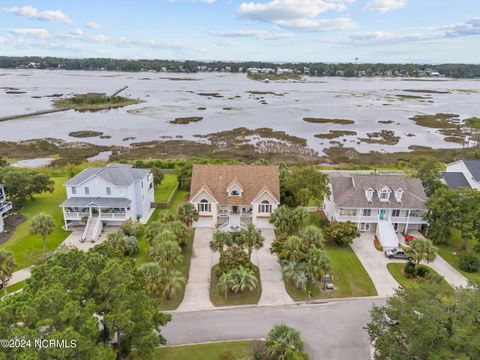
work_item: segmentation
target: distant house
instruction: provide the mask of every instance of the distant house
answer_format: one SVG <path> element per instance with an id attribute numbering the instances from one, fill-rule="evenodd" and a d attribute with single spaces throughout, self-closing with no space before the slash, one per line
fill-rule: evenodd
<path id="1" fill-rule="evenodd" d="M 1 183 L 0 186 L 0 233 L 4 231 L 4 218 L 6 213 L 12 209 L 12 204 L 11 202 L 6 200 L 6 196 L 5 192 L 4 187 Z"/>
<path id="2" fill-rule="evenodd" d="M 471 188 L 480 190 L 480 160 L 460 160 L 455 162 L 448 164 L 446 170 L 443 174 L 443 180 L 449 187 L 454 189 L 461 188 Z"/>
<path id="3" fill-rule="evenodd" d="M 235 231 L 249 224 L 262 228 L 271 228 L 272 226 L 269 222 L 270 214 L 280 205 L 279 173 L 278 166 L 234 165 L 198 165 L 193 165 L 190 198 L 190 202 L 198 210 L 200 218 L 193 226 L 198 227 L 218 227 L 222 230 Z"/>
<path id="4" fill-rule="evenodd" d="M 344 222 L 349 221 L 355 223 L 360 231 L 376 233 L 379 240 L 385 248 L 398 246 L 398 238 L 397 233 L 407 233 L 413 230 L 419 230 L 427 222 L 422 218 L 426 210 L 426 195 L 420 180 L 396 175 L 364 175 L 342 176 L 330 176 L 330 183 L 331 195 L 325 197 L 324 206 L 325 214 L 330 221 Z"/>
<path id="5" fill-rule="evenodd" d="M 97 240 L 103 226 L 110 225 L 120 225 L 128 219 L 136 219 L 146 222 L 151 214 L 151 204 L 154 200 L 153 174 L 147 169 L 135 169 L 131 165 L 114 163 L 104 167 L 91 167 L 84 170 L 65 183 L 67 198 L 60 206 L 62 210 L 66 229 L 71 225 L 85 225 L 83 240 Z"/>

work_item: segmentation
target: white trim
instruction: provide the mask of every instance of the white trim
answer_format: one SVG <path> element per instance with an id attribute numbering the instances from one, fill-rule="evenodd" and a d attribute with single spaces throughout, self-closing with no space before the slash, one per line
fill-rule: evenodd
<path id="1" fill-rule="evenodd" d="M 252 200 L 251 205 L 252 205 L 256 204 L 256 200 L 262 196 L 262 195 L 266 193 L 274 200 L 276 205 L 279 205 L 280 203 L 272 193 L 267 189 L 266 189 L 262 192 L 256 197 Z"/>
<path id="2" fill-rule="evenodd" d="M 196 202 L 198 202 L 194 200 L 199 197 L 202 192 L 204 192 L 210 196 L 215 202 L 217 204 L 219 204 L 218 200 L 208 191 L 203 187 L 197 192 L 197 193 L 190 201 L 190 203 Z"/>

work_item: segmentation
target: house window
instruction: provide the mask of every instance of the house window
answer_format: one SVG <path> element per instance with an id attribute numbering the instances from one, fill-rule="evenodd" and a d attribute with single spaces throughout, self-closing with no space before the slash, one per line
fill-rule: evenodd
<path id="1" fill-rule="evenodd" d="M 141 188 L 145 187 L 144 186 L 144 184 L 142 180 L 141 182 Z"/>
<path id="2" fill-rule="evenodd" d="M 398 209 L 394 209 L 393 211 L 392 209 L 392 213 L 391 216 L 394 217 L 399 217 L 400 215 L 400 210 Z"/>
<path id="3" fill-rule="evenodd" d="M 389 198 L 389 191 L 387 190 L 382 190 L 380 194 L 380 200 L 383 201 L 387 201 Z"/>
<path id="4" fill-rule="evenodd" d="M 203 201 L 202 199 L 198 205 L 198 211 L 201 212 L 211 212 L 211 205 L 208 201 L 204 199 Z"/>
<path id="5" fill-rule="evenodd" d="M 149 187 L 149 189 L 152 189 L 153 187 L 153 182 L 150 182 Z"/>
<path id="6" fill-rule="evenodd" d="M 357 216 L 357 210 L 355 209 L 348 209 L 340 208 L 339 211 L 339 215 L 342 216 Z"/>
<path id="7" fill-rule="evenodd" d="M 85 195 L 89 195 L 90 194 L 89 189 L 89 187 L 85 187 L 84 189 Z"/>
<path id="8" fill-rule="evenodd" d="M 240 194 L 238 190 L 233 190 L 230 192 L 230 196 L 240 196 Z"/>
<path id="9" fill-rule="evenodd" d="M 263 200 L 261 204 L 259 204 L 258 211 L 260 213 L 271 213 L 272 211 L 272 206 L 267 200 Z"/>
<path id="10" fill-rule="evenodd" d="M 71 189 L 72 194 L 75 195 L 77 194 L 76 187 L 74 186 L 72 186 Z"/>
<path id="11" fill-rule="evenodd" d="M 107 195 L 111 195 L 111 188 L 110 187 L 106 187 L 106 193 Z"/>
<path id="12" fill-rule="evenodd" d="M 420 210 L 410 210 L 410 217 L 422 217 L 422 211 Z"/>
<path id="13" fill-rule="evenodd" d="M 371 216 L 372 210 L 370 209 L 363 209 L 363 214 L 361 215 L 366 216 Z"/>

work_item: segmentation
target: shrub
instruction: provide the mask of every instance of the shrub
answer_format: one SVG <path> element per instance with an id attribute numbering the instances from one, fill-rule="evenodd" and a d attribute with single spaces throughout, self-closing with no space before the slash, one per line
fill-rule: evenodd
<path id="1" fill-rule="evenodd" d="M 142 225 L 139 221 L 135 221 L 131 219 L 129 219 L 124 223 L 122 224 L 121 228 L 124 234 L 128 236 L 133 236 L 138 237 L 139 234 L 143 228 L 143 223 Z"/>
<path id="2" fill-rule="evenodd" d="M 383 251 L 383 247 L 380 243 L 378 238 L 375 234 L 374 243 L 375 249 L 379 251 Z"/>
<path id="3" fill-rule="evenodd" d="M 416 270 L 414 262 L 408 261 L 404 268 L 404 272 L 405 274 L 408 278 L 412 278 L 416 276 Z"/>
<path id="4" fill-rule="evenodd" d="M 473 250 L 475 253 L 480 254 L 480 241 L 479 241 L 474 245 Z"/>
<path id="5" fill-rule="evenodd" d="M 228 272 L 241 266 L 251 269 L 253 268 L 251 263 L 246 252 L 238 247 L 233 246 L 225 250 L 220 257 L 220 260 L 215 272 L 218 277 Z"/>
<path id="6" fill-rule="evenodd" d="M 462 252 L 459 256 L 459 266 L 461 270 L 468 272 L 476 272 L 480 271 L 480 260 L 479 256 L 472 252 Z"/>
<path id="7" fill-rule="evenodd" d="M 218 355 L 217 360 L 234 360 L 236 359 L 232 352 L 230 351 L 225 351 Z"/>
<path id="8" fill-rule="evenodd" d="M 429 267 L 424 265 L 419 265 L 417 268 L 417 270 L 416 275 L 423 278 L 427 277 L 430 273 L 431 272 Z"/>
<path id="9" fill-rule="evenodd" d="M 325 234 L 328 240 L 336 242 L 338 245 L 345 246 L 350 245 L 353 241 L 354 238 L 359 237 L 360 233 L 357 227 L 354 223 L 348 221 L 346 222 L 332 222 L 329 227 L 325 230 Z"/>

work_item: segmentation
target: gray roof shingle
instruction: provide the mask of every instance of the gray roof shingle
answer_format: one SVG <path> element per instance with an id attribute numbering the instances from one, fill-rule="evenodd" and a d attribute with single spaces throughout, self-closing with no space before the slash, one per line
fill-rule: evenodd
<path id="1" fill-rule="evenodd" d="M 385 208 L 426 209 L 426 195 L 422 184 L 419 179 L 409 178 L 399 175 L 361 175 L 345 176 L 331 175 L 330 180 L 332 188 L 332 193 L 334 201 L 337 207 L 354 208 Z M 389 189 L 394 191 L 398 189 L 403 189 L 402 203 L 397 202 L 393 193 L 390 196 L 390 202 L 381 202 L 378 198 L 377 192 L 374 193 L 372 201 L 368 201 L 365 194 L 365 190 L 371 188 L 375 190 L 380 190 L 387 185 Z"/>
<path id="2" fill-rule="evenodd" d="M 472 175 L 475 180 L 475 181 L 480 182 L 480 160 L 464 160 L 464 163 Z"/>
<path id="3" fill-rule="evenodd" d="M 141 180 L 149 173 L 149 169 L 137 169 L 127 164 L 120 164 L 114 163 L 104 167 L 91 167 L 86 169 L 67 181 L 64 185 L 71 186 L 78 186 L 93 176 L 97 176 L 114 185 L 121 186 L 128 186 L 137 180 Z"/>
<path id="4" fill-rule="evenodd" d="M 463 173 L 459 172 L 444 172 L 442 176 L 445 181 L 449 187 L 453 189 L 462 188 L 471 188 L 470 184 L 468 182 Z"/>

